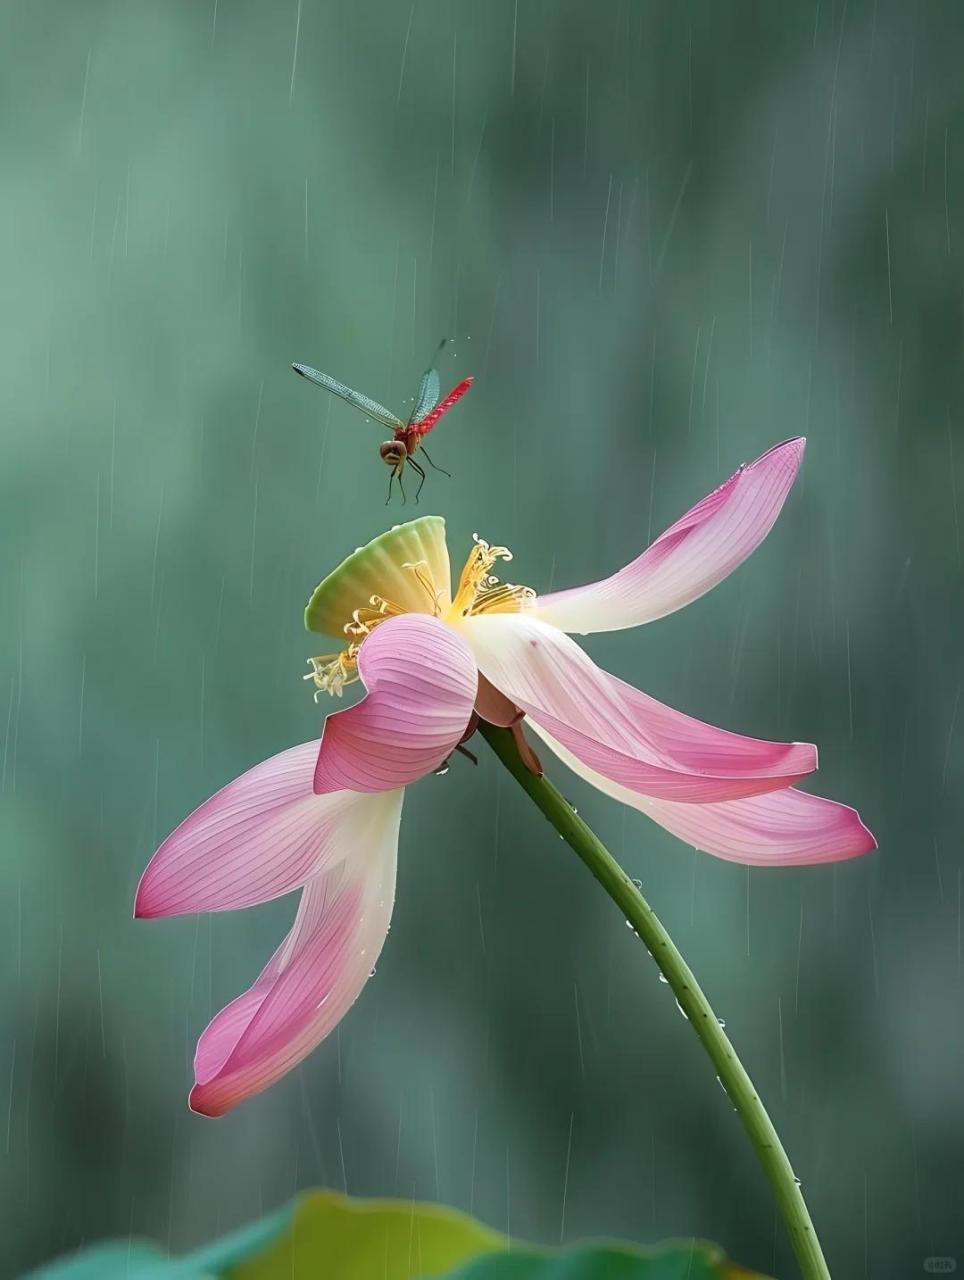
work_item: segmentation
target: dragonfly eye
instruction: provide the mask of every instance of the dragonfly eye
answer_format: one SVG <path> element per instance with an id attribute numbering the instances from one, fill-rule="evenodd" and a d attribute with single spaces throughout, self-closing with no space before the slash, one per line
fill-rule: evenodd
<path id="1" fill-rule="evenodd" d="M 390 440 L 382 443 L 379 448 L 380 456 L 385 463 L 391 466 L 396 466 L 406 458 L 406 449 L 404 443 L 396 440 Z"/>

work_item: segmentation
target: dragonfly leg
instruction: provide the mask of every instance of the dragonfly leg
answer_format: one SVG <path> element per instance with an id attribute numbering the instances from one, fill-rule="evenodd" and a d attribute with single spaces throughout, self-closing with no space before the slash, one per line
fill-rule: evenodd
<path id="1" fill-rule="evenodd" d="M 412 457 L 408 457 L 408 463 L 416 472 L 420 476 L 420 480 L 415 498 L 416 504 L 419 500 L 420 491 L 424 485 L 426 477 L 426 473 L 419 463 L 417 463 Z"/>
<path id="2" fill-rule="evenodd" d="M 402 469 L 399 467 L 393 467 L 390 472 L 389 479 L 388 494 L 385 505 L 389 505 L 391 500 L 393 483 L 397 479 L 402 498 L 402 504 L 404 505 L 406 501 L 403 483 L 402 482 Z"/>
<path id="3" fill-rule="evenodd" d="M 421 451 L 426 460 L 432 468 L 449 477 L 452 478 L 451 473 L 436 465 L 427 452 L 423 444 L 421 447 Z"/>

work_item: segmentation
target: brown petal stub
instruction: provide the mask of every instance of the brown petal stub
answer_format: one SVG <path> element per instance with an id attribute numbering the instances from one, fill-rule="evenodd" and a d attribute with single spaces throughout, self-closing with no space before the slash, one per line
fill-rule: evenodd
<path id="1" fill-rule="evenodd" d="M 511 727 L 522 720 L 524 713 L 479 672 L 478 687 L 475 705 L 475 710 L 482 719 L 499 727 Z"/>
<path id="2" fill-rule="evenodd" d="M 527 769 L 539 778 L 545 774 L 540 760 L 522 732 L 522 723 L 525 713 L 513 703 L 479 671 L 475 711 L 477 717 L 495 725 L 508 728 L 512 731 L 520 755 Z"/>
<path id="3" fill-rule="evenodd" d="M 515 740 L 520 757 L 528 770 L 536 776 L 540 778 L 544 776 L 544 770 L 536 753 L 524 735 L 521 720 L 509 726 Z"/>

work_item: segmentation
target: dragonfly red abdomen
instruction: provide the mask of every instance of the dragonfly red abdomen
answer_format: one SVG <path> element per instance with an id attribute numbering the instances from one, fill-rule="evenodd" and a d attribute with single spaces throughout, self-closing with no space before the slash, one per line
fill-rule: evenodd
<path id="1" fill-rule="evenodd" d="M 436 425 L 439 420 L 470 388 L 474 380 L 471 376 L 464 379 L 422 419 L 410 425 L 410 430 L 418 432 L 419 436 L 425 435 Z"/>

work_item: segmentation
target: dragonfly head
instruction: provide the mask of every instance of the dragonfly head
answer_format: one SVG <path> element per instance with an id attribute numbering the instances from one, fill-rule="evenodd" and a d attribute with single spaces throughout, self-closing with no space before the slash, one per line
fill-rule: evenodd
<path id="1" fill-rule="evenodd" d="M 398 471 L 402 469 L 407 457 L 407 450 L 404 441 L 394 439 L 383 442 L 379 448 L 380 456 L 385 463 Z"/>

